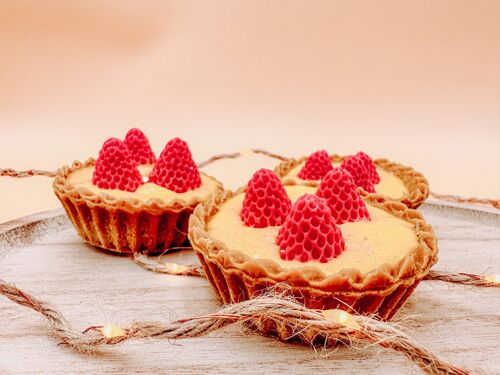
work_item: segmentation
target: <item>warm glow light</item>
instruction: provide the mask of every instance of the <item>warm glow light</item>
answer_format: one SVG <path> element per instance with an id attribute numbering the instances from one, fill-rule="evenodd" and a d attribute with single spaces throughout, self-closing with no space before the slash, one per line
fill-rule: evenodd
<path id="1" fill-rule="evenodd" d="M 339 316 L 338 321 L 339 319 L 339 322 L 343 324 L 347 322 L 348 318 L 348 316 L 346 312 L 344 311 L 342 311 Z"/>
<path id="2" fill-rule="evenodd" d="M 173 263 L 165 263 L 164 266 L 167 272 L 171 273 L 172 274 L 181 274 L 187 271 L 188 269 L 188 267 L 180 265 Z"/>
<path id="3" fill-rule="evenodd" d="M 117 326 L 118 325 L 110 324 L 106 324 L 101 328 L 101 332 L 105 337 L 109 338 L 113 338 L 122 336 L 125 334 L 124 330 Z"/>
<path id="4" fill-rule="evenodd" d="M 484 276 L 484 279 L 487 281 L 495 283 L 500 283 L 500 274 L 495 274 L 497 275 L 488 275 Z"/>
<path id="5" fill-rule="evenodd" d="M 353 318 L 350 314 L 343 310 L 339 309 L 333 309 L 327 310 L 322 311 L 322 315 L 327 319 L 338 323 L 344 326 L 354 329 L 361 329 L 361 327 Z"/>

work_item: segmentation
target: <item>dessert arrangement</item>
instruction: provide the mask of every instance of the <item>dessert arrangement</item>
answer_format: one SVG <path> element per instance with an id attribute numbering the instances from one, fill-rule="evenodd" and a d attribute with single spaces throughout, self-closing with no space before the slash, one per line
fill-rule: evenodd
<path id="1" fill-rule="evenodd" d="M 500 276 L 442 272 L 430 269 L 437 261 L 438 250 L 436 237 L 431 227 L 414 208 L 420 205 L 429 195 L 427 180 L 417 171 L 384 159 L 373 160 L 363 152 L 343 157 L 321 150 L 304 159 L 292 160 L 261 150 L 256 151 L 283 161 L 275 170 L 259 169 L 246 185 L 234 192 L 224 189 L 216 179 L 199 171 L 186 142 L 176 137 L 169 141 L 157 158 L 145 135 L 138 129 L 131 129 L 123 140 L 111 138 L 104 142 L 97 158 L 63 167 L 57 173 L 39 170 L 19 171 L 7 169 L 0 174 L 21 177 L 37 175 L 54 176 L 54 190 L 79 234 L 89 244 L 118 253 L 132 254 L 135 262 L 152 271 L 173 275 L 205 276 L 225 306 L 213 313 L 176 320 L 166 324 L 137 321 L 121 327 L 115 324 L 93 325 L 82 331 L 74 329 L 56 308 L 0 279 L 0 294 L 20 305 L 33 309 L 47 320 L 55 335 L 67 346 L 82 353 L 93 353 L 96 348 L 129 340 L 149 338 L 179 339 L 203 336 L 226 326 L 239 322 L 266 335 L 278 336 L 283 341 L 298 340 L 304 343 L 328 345 L 340 342 L 350 347 L 363 348 L 376 345 L 402 353 L 425 373 L 463 374 L 467 371 L 443 361 L 414 341 L 394 324 L 388 322 L 404 303 L 422 280 L 440 281 L 476 287 L 491 288 L 500 286 Z M 141 263 L 148 255 L 178 248 L 192 248 L 203 268 L 161 262 Z M 199 166 L 218 160 L 248 155 L 247 151 L 237 153 L 216 155 Z M 493 207 L 498 207 L 498 201 L 491 201 Z"/>
<path id="2" fill-rule="evenodd" d="M 319 179 L 324 174 L 318 186 L 296 184 L 284 186 L 275 172 L 264 169 L 257 171 L 247 185 L 234 193 L 227 191 L 214 200 L 198 206 L 190 220 L 189 238 L 207 277 L 216 292 L 224 303 L 236 303 L 258 296 L 270 287 L 284 285 L 306 307 L 314 309 L 343 309 L 357 314 L 374 315 L 388 321 L 402 305 L 437 260 L 437 242 L 431 226 L 426 224 L 421 214 L 405 205 L 378 194 L 360 194 L 355 178 L 346 168 L 333 166 L 323 174 L 322 163 L 316 163 L 321 159 L 329 159 L 325 152 L 311 159 L 299 174 Z M 259 328 L 266 333 L 277 333 L 283 340 L 291 336 L 286 327 L 273 324 L 264 324 Z M 372 179 L 377 171 L 366 168 L 361 178 Z"/>
<path id="3" fill-rule="evenodd" d="M 322 178 L 335 167 L 341 167 L 349 172 L 353 178 L 357 186 L 367 193 L 377 193 L 389 199 L 401 202 L 411 208 L 416 208 L 422 204 L 429 195 L 428 181 L 421 173 L 416 171 L 411 167 L 392 162 L 386 159 L 373 159 L 364 152 L 359 152 L 355 155 L 341 156 L 336 154 L 330 155 L 324 150 L 319 150 L 306 157 L 284 161 L 276 167 L 275 172 L 282 180 L 285 185 L 295 185 L 318 186 Z"/>
<path id="4" fill-rule="evenodd" d="M 315 151 L 310 157 L 281 163 L 274 172 L 266 169 L 258 170 L 246 186 L 235 192 L 225 191 L 217 180 L 199 171 L 185 142 L 178 138 L 170 140 L 157 159 L 144 133 L 137 129 L 131 129 L 122 140 L 111 138 L 105 141 L 96 160 L 90 159 L 83 163 L 76 162 L 59 170 L 54 181 L 54 190 L 79 234 L 88 244 L 119 253 L 156 253 L 185 245 L 189 231 L 189 240 L 203 267 L 204 272 L 224 303 L 235 303 L 257 296 L 271 286 L 286 284 L 296 298 L 308 308 L 319 309 L 341 308 L 357 314 L 376 315 L 382 319 L 390 319 L 437 260 L 437 248 L 435 236 L 420 214 L 396 200 L 406 202 L 420 194 L 420 200 L 425 199 L 428 189 L 425 178 L 410 168 L 379 160 L 374 161 L 363 152 L 347 157 L 329 156 L 325 150 Z M 408 206 L 420 204 L 414 198 Z M 416 183 L 416 192 L 411 190 Z"/>
<path id="5" fill-rule="evenodd" d="M 75 161 L 71 166 L 64 166 L 58 170 L 53 184 L 54 192 L 61 202 L 75 228 L 84 241 L 96 247 L 120 253 L 134 253 L 140 251 L 147 253 L 161 252 L 170 248 L 182 246 L 187 239 L 188 221 L 196 205 L 210 200 L 223 190 L 222 184 L 212 177 L 199 172 L 186 142 L 176 137 L 168 142 L 157 159 L 145 135 L 138 129 L 131 129 L 122 141 L 116 138 L 111 138 L 104 142 L 97 159 L 91 158 L 84 162 Z"/>

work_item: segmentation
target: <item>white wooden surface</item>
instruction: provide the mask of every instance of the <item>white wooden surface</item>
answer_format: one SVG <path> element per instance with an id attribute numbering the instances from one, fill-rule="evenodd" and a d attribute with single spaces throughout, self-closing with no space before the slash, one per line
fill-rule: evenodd
<path id="1" fill-rule="evenodd" d="M 125 324 L 133 320 L 167 320 L 213 311 L 218 305 L 206 279 L 154 274 L 142 269 L 127 258 L 113 255 L 97 250 L 83 244 L 61 211 L 56 210 L 0 225 L 0 276 L 52 303 L 80 330 L 94 324 L 110 323 Z M 314 351 L 302 345 L 284 343 L 252 333 L 243 335 L 240 327 L 231 327 L 207 337 L 174 342 L 158 340 L 137 341 L 106 349 L 92 356 L 77 354 L 58 344 L 57 340 L 48 337 L 45 322 L 33 312 L 0 298 L 0 373 L 120 373 L 124 372 L 205 374 L 210 373 L 260 373 L 264 374 L 301 373 L 324 373 L 349 374 L 353 373 L 402 374 L 419 372 L 400 355 L 376 348 L 361 350 L 341 348 L 333 352 Z M 479 372 L 500 373 L 500 295 L 497 289 L 473 289 L 436 282 L 422 282 L 396 318 L 412 318 L 402 325 L 419 342 L 451 363 Z M 440 248 L 440 260 L 434 269 L 480 273 L 500 273 L 500 214 L 494 210 L 473 210 L 452 206 L 425 205 L 421 210 L 437 232 Z M 185 262 L 194 261 L 194 256 L 188 251 L 169 255 L 169 259 Z M 11 244 L 5 243 L 7 233 Z"/>

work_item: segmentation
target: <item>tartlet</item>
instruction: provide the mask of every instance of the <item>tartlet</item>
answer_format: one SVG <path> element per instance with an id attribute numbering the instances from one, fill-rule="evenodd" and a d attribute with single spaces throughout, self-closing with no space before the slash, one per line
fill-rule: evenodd
<path id="1" fill-rule="evenodd" d="M 423 174 L 413 169 L 412 167 L 393 162 L 387 159 L 381 158 L 372 161 L 379 175 L 380 179 L 374 186 L 374 191 L 367 190 L 363 185 L 357 185 L 368 193 L 376 193 L 385 196 L 385 198 L 403 203 L 410 208 L 417 208 L 429 197 L 429 185 L 427 180 Z M 321 178 L 313 179 L 303 179 L 299 177 L 301 171 L 309 157 L 302 157 L 297 159 L 291 159 L 281 162 L 275 169 L 276 174 L 280 177 L 285 185 L 296 185 L 319 186 Z M 348 158 L 353 156 L 341 156 L 333 153 L 329 158 L 333 166 L 339 166 Z M 326 151 L 319 151 L 314 154 L 321 152 L 326 154 Z M 356 155 L 360 154 L 367 155 L 361 152 Z"/>
<path id="2" fill-rule="evenodd" d="M 372 315 L 388 321 L 404 303 L 437 260 L 437 242 L 431 226 L 426 224 L 421 214 L 405 205 L 376 194 L 367 195 L 361 198 L 369 214 L 351 215 L 353 204 L 358 212 L 365 212 L 357 200 L 361 195 L 350 192 L 354 199 L 343 205 L 332 218 L 341 224 L 331 224 L 336 228 L 331 236 L 328 228 L 315 229 L 314 237 L 308 237 L 311 230 L 307 224 L 294 225 L 293 221 L 313 217 L 311 212 L 298 212 L 308 201 L 313 207 L 323 207 L 328 198 L 319 197 L 316 187 L 300 185 L 282 187 L 293 204 L 281 225 L 260 219 L 264 214 L 250 220 L 245 215 L 245 198 L 250 188 L 244 187 L 235 192 L 225 191 L 213 200 L 197 207 L 190 219 L 189 236 L 191 243 L 208 279 L 223 303 L 234 303 L 253 298 L 265 292 L 270 288 L 282 286 L 307 307 L 314 309 L 343 309 L 357 314 Z M 292 336 L 288 328 L 267 320 L 255 327 L 266 334 L 276 334 L 285 341 Z M 315 255 L 316 247 L 306 243 L 311 238 L 322 246 L 332 238 L 336 246 L 323 249 Z M 303 241 L 303 250 L 297 247 L 297 241 L 287 248 L 290 235 Z M 265 198 L 266 193 L 256 194 L 263 199 L 282 194 L 274 192 Z M 340 243 L 335 230 L 344 233 Z M 366 259 L 366 254 L 374 254 L 375 258 Z M 292 228 L 288 237 L 284 228 Z M 263 202 L 262 207 L 272 207 L 272 202 L 267 205 Z M 346 216 L 342 213 L 346 207 L 349 212 Z"/>
<path id="3" fill-rule="evenodd" d="M 144 135 L 137 129 L 132 129 L 123 142 L 117 139 L 111 139 L 105 142 L 97 160 L 92 158 L 84 162 L 75 161 L 71 166 L 65 166 L 59 169 L 53 184 L 54 192 L 61 202 L 68 216 L 82 239 L 91 245 L 114 252 L 128 254 L 137 252 L 156 253 L 186 244 L 189 218 L 197 204 L 209 201 L 223 191 L 222 184 L 212 177 L 197 171 L 186 143 L 177 138 L 168 143 L 157 161 Z M 183 179 L 194 179 L 190 174 L 199 179 L 188 187 Z M 184 170 L 187 163 L 191 163 L 187 171 Z M 134 136 L 140 140 L 134 142 Z M 166 181 L 165 176 L 171 179 Z"/>

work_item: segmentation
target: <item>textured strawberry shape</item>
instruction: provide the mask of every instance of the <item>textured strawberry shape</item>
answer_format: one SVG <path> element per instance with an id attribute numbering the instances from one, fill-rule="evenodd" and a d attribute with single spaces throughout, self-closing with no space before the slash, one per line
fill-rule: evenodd
<path id="1" fill-rule="evenodd" d="M 282 225 L 291 208 L 291 202 L 281 182 L 273 171 L 266 169 L 260 169 L 254 174 L 247 187 L 241 211 L 240 216 L 245 225 L 256 228 L 262 228 L 270 226 L 277 226 Z"/>
<path id="2" fill-rule="evenodd" d="M 103 144 L 96 162 L 92 180 L 93 184 L 102 189 L 116 189 L 134 192 L 139 186 L 143 184 L 142 178 L 131 157 L 129 151 L 123 142 L 116 138 L 110 138 Z"/>
<path id="3" fill-rule="evenodd" d="M 278 234 L 276 242 L 280 249 L 280 255 L 283 260 L 297 260 L 303 262 L 314 260 L 325 263 L 339 255 L 344 250 L 345 244 L 340 228 L 335 224 L 335 220 L 326 201 L 324 199 L 312 194 L 305 194 L 299 198 L 293 206 Z"/>
<path id="4" fill-rule="evenodd" d="M 323 179 L 316 193 L 316 195 L 326 200 L 328 204 L 337 225 L 347 222 L 354 222 L 364 220 L 371 220 L 365 203 L 358 192 L 357 187 L 350 173 L 341 168 L 333 168 Z"/>
<path id="5" fill-rule="evenodd" d="M 372 177 L 368 169 L 365 161 L 357 155 L 353 155 L 355 156 L 350 156 L 344 159 L 341 165 L 341 169 L 342 168 L 351 174 L 352 177 L 357 186 L 362 187 L 366 191 L 371 193 L 375 193 L 374 184 Z"/>
<path id="6" fill-rule="evenodd" d="M 184 192 L 198 188 L 201 184 L 201 178 L 197 167 L 193 160 L 187 143 L 179 138 L 174 138 L 168 142 L 150 174 L 149 178 L 149 182 L 156 184 L 178 193 Z"/>
<path id="7" fill-rule="evenodd" d="M 359 158 L 364 162 L 372 181 L 375 185 L 379 183 L 380 181 L 380 177 L 373 162 L 373 161 L 370 156 L 369 156 L 365 153 L 361 151 L 355 155 Z"/>
<path id="8" fill-rule="evenodd" d="M 140 129 L 132 128 L 127 133 L 125 137 L 124 142 L 130 152 L 131 156 L 133 160 L 136 165 L 151 164 L 155 164 L 156 158 L 152 150 L 148 140 L 144 133 Z"/>
<path id="9" fill-rule="evenodd" d="M 304 180 L 319 180 L 323 178 L 333 167 L 332 163 L 328 154 L 325 150 L 320 150 L 313 153 L 308 157 L 304 166 L 299 172 L 298 177 Z"/>

